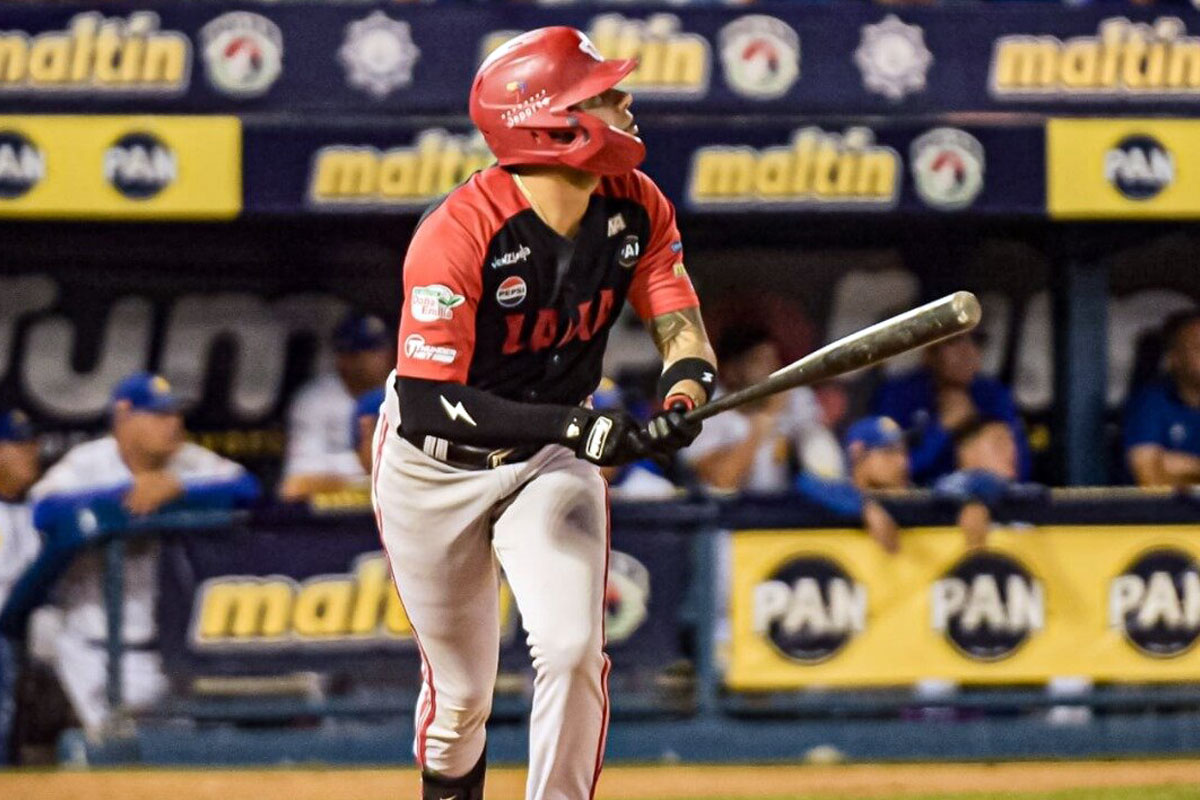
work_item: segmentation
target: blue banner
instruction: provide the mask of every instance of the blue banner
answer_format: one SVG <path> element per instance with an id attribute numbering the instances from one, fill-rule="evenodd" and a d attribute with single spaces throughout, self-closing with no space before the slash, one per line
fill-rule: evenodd
<path id="1" fill-rule="evenodd" d="M 1042 125 L 970 126 L 891 124 L 847 124 L 812 120 L 796 125 L 773 123 L 666 127 L 653 121 L 642 124 L 649 154 L 644 168 L 684 212 L 698 213 L 798 211 L 1043 214 L 1045 207 L 1045 137 Z M 481 137 L 464 125 L 447 127 L 298 125 L 266 122 L 247 126 L 245 134 L 245 208 L 249 213 L 354 212 L 417 213 L 492 159 Z"/>
<path id="2" fill-rule="evenodd" d="M 162 657 L 169 673 L 177 675 L 234 675 L 287 673 L 304 670 L 343 674 L 388 676 L 394 681 L 418 681 L 419 659 L 413 632 L 399 600 L 370 514 L 317 515 L 259 519 L 248 527 L 166 538 L 162 549 L 158 614 Z M 688 536 L 669 527 L 614 530 L 606 600 L 607 651 L 614 664 L 614 681 L 633 679 L 635 673 L 650 675 L 684 659 L 681 613 L 690 572 Z M 510 673 L 529 669 L 529 657 L 515 601 L 506 583 L 500 591 L 501 668 Z"/>
<path id="3" fill-rule="evenodd" d="M 1169 13 L 1123 8 L 1120 16 L 1103 9 L 1021 4 L 908 9 L 837 5 L 822 7 L 767 2 L 751 9 L 710 7 L 665 10 L 526 7 L 488 4 L 382 5 L 264 5 L 253 11 L 221 4 L 73 5 L 6 5 L 0 24 L 0 111 L 80 110 L 202 112 L 323 111 L 372 115 L 419 114 L 463 117 L 472 75 L 485 54 L 514 33 L 545 25 L 571 25 L 585 30 L 606 57 L 639 57 L 642 65 L 624 84 L 635 93 L 639 110 L 715 118 L 729 113 L 812 114 L 921 114 L 971 111 L 1112 112 L 1193 109 L 1200 96 L 1200 11 L 1174 6 Z"/>

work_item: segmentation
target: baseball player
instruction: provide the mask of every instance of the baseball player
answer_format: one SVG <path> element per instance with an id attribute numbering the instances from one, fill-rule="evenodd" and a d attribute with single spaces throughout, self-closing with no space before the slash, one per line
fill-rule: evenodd
<path id="1" fill-rule="evenodd" d="M 609 710 L 603 624 L 608 543 L 607 491 L 599 468 L 672 452 L 690 442 L 700 430 L 683 412 L 707 400 L 717 370 L 686 269 L 673 209 L 653 182 L 636 169 L 645 153 L 626 93 L 613 88 L 637 67 L 633 60 L 605 60 L 581 32 L 564 26 L 526 32 L 498 48 L 480 67 L 470 90 L 469 111 L 499 164 L 475 174 L 430 211 L 418 226 L 405 259 L 398 361 L 376 429 L 372 495 L 383 542 L 424 663 L 414 745 L 426 800 L 478 800 L 483 794 L 486 730 L 496 672 L 499 633 L 497 561 L 503 567 L 521 614 L 535 671 L 527 798 L 592 798 L 602 763 Z M 658 385 L 664 408 L 641 427 L 621 410 L 595 411 L 585 402 L 599 382 L 608 329 L 627 298 L 649 328 L 665 365 Z"/>
<path id="2" fill-rule="evenodd" d="M 359 462 L 346 421 L 354 410 L 356 398 L 363 393 L 380 385 L 395 363 L 389 326 L 379 317 L 350 311 L 338 324 L 332 334 L 332 346 L 336 356 L 334 372 L 317 376 L 297 390 L 288 411 L 288 439 L 278 496 L 285 501 L 303 500 L 317 493 L 366 484 L 367 474 Z"/>
<path id="3" fill-rule="evenodd" d="M 41 536 L 33 526 L 31 509 L 26 501 L 26 493 L 40 475 L 38 444 L 28 419 L 19 410 L 0 411 L 0 609 L 4 606 L 14 585 L 41 549 Z M 9 738 L 14 712 L 14 691 L 17 665 L 16 646 L 0 634 L 0 765 L 8 763 Z"/>
<path id="4" fill-rule="evenodd" d="M 47 530 L 84 507 L 105 513 L 150 514 L 178 500 L 214 508 L 249 502 L 259 495 L 257 480 L 239 465 L 186 440 L 177 400 L 165 378 L 138 372 L 119 383 L 111 396 L 112 435 L 78 445 L 67 452 L 29 492 L 34 504 L 34 522 Z M 63 628 L 54 645 L 56 673 L 83 726 L 90 732 L 99 729 L 109 716 L 105 692 L 107 665 L 106 639 L 107 621 L 103 598 L 102 565 L 98 552 L 86 552 L 76 558 L 55 589 L 63 612 Z M 157 584 L 157 552 L 153 540 L 131 541 L 125 560 L 123 616 L 123 637 L 127 650 L 122 661 L 128 707 L 145 707 L 160 697 L 167 687 L 156 648 L 155 595 Z"/>

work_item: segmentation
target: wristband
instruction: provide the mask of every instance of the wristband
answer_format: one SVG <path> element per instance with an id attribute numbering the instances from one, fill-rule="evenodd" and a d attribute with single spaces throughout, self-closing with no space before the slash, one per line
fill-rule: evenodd
<path id="1" fill-rule="evenodd" d="M 678 360 L 673 363 L 663 372 L 658 381 L 657 387 L 659 396 L 665 396 L 679 382 L 685 380 L 692 380 L 697 382 L 705 393 L 702 402 L 706 402 L 711 397 L 715 384 L 717 368 L 705 359 L 697 357 L 686 357 Z"/>

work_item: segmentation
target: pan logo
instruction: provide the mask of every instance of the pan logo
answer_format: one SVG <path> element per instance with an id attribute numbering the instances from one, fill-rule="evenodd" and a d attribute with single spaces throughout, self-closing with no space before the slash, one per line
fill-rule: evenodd
<path id="1" fill-rule="evenodd" d="M 868 602 L 867 588 L 854 580 L 835 562 L 825 557 L 808 556 L 794 558 L 782 565 L 765 581 L 754 587 L 752 601 L 753 629 L 756 634 L 763 635 L 787 658 L 803 664 L 815 664 L 828 660 L 866 629 Z"/>
<path id="2" fill-rule="evenodd" d="M 1145 655 L 1161 658 L 1175 657 L 1190 651 L 1200 634 L 1200 572 L 1194 559 L 1187 553 L 1171 548 L 1160 548 L 1143 553 L 1118 576 L 1111 581 L 1109 592 L 1109 626 L 1120 630 L 1131 645 Z"/>
<path id="3" fill-rule="evenodd" d="M 1104 169 L 1106 179 L 1120 193 L 1131 200 L 1142 201 L 1153 198 L 1175 181 L 1176 169 L 1173 155 L 1157 140 L 1150 135 L 1138 134 L 1124 138 L 1105 154 Z"/>
<path id="4" fill-rule="evenodd" d="M 1019 562 L 1008 556 L 990 551 L 966 556 L 932 586 L 930 600 L 932 628 L 944 635 L 953 647 L 966 657 L 979 661 L 998 661 L 1011 656 L 1027 641 L 1031 634 L 1045 627 L 1045 600 L 1043 586 Z"/>
<path id="5" fill-rule="evenodd" d="M 175 153 L 163 142 L 151 133 L 137 132 L 124 135 L 108 148 L 104 155 L 103 164 L 104 177 L 121 195 L 134 200 L 146 200 L 155 196 L 178 179 L 178 165 Z"/>
<path id="6" fill-rule="evenodd" d="M 20 132 L 11 131 L 0 131 L 0 199 L 13 199 L 23 196 L 43 180 L 46 174 L 46 160 L 41 150 Z"/>

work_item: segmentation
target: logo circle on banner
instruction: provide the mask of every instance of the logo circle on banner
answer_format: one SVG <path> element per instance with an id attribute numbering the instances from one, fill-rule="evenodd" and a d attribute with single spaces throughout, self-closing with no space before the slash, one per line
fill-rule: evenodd
<path id="1" fill-rule="evenodd" d="M 932 624 L 960 654 L 972 660 L 991 662 L 1009 658 L 1025 643 L 1033 632 L 1045 626 L 1045 599 L 1042 584 L 1017 560 L 1007 555 L 994 552 L 980 552 L 968 555 L 961 559 L 932 586 L 931 599 Z"/>
<path id="2" fill-rule="evenodd" d="M 1109 591 L 1110 625 L 1121 630 L 1127 642 L 1142 654 L 1157 658 L 1171 658 L 1180 656 L 1192 649 L 1200 635 L 1200 569 L 1192 555 L 1174 548 L 1156 548 L 1142 553 L 1119 575 L 1112 580 Z"/>
<path id="3" fill-rule="evenodd" d="M 135 132 L 124 135 L 107 149 L 103 158 L 104 177 L 121 195 L 134 200 L 147 200 L 158 194 L 178 178 L 178 166 L 175 153 L 159 138 L 148 132 Z"/>
<path id="4" fill-rule="evenodd" d="M 247 12 L 229 12 L 211 21 L 200 30 L 204 43 L 203 52 L 210 82 L 221 92 L 236 97 L 255 97 L 266 93 L 280 76 L 282 70 L 283 40 L 279 27 L 272 21 L 260 15 Z"/>
<path id="5" fill-rule="evenodd" d="M 926 204 L 938 209 L 954 210 L 969 207 L 984 187 L 984 149 L 977 139 L 964 131 L 952 128 L 936 128 L 916 138 L 910 148 L 910 163 L 917 193 Z"/>
<path id="6" fill-rule="evenodd" d="M 726 83 L 738 94 L 757 99 L 772 99 L 784 96 L 800 76 L 800 39 L 794 30 L 783 21 L 766 15 L 746 15 L 724 26 L 719 33 L 720 50 Z"/>
<path id="7" fill-rule="evenodd" d="M 1124 138 L 1106 152 L 1104 160 L 1104 174 L 1107 181 L 1124 197 L 1137 201 L 1144 201 L 1155 197 L 1175 181 L 1176 173 L 1174 156 L 1164 145 L 1152 136 L 1144 134 L 1135 134 Z"/>
<path id="8" fill-rule="evenodd" d="M 832 658 L 866 627 L 867 605 L 867 588 L 856 581 L 835 561 L 823 556 L 803 556 L 790 559 L 754 588 L 753 604 L 754 630 L 765 634 L 777 650 L 787 658 L 808 665 L 817 664 Z"/>
<path id="9" fill-rule="evenodd" d="M 13 130 L 0 131 L 0 199 L 15 199 L 24 195 L 36 186 L 46 176 L 46 161 L 44 153 L 29 139 L 21 133 Z"/>

